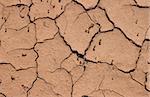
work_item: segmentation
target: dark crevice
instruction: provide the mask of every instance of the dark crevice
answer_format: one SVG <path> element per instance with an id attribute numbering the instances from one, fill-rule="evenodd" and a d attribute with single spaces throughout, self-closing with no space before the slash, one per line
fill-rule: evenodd
<path id="1" fill-rule="evenodd" d="M 7 97 L 5 94 L 0 92 L 0 96 L 1 95 L 5 97 Z"/>
<path id="2" fill-rule="evenodd" d="M 48 82 L 43 78 L 38 76 L 38 79 L 36 80 L 40 80 L 39 79 L 43 81 L 44 81 L 45 84 L 52 86 L 54 86 L 54 85 Z M 52 87 L 51 89 L 55 95 L 56 95 L 61 97 L 62 95 L 58 93 L 56 93 L 53 89 Z"/>
<path id="3" fill-rule="evenodd" d="M 88 11 L 96 8 L 98 5 L 100 1 L 101 0 L 98 0 L 96 5 L 93 7 L 86 9 L 83 4 L 82 4 L 79 2 L 75 0 L 71 0 L 73 1 L 77 4 L 82 6 L 86 12 L 87 11 Z"/>
<path id="4" fill-rule="evenodd" d="M 119 30 L 120 30 L 125 37 L 127 39 L 133 44 L 137 47 L 141 48 L 141 45 L 140 45 L 136 43 L 131 39 L 127 37 L 125 33 L 123 32 L 121 28 L 117 27 L 114 27 Z"/>
<path id="5" fill-rule="evenodd" d="M 77 50 L 73 50 L 71 46 L 69 45 L 65 39 L 60 33 L 59 31 L 60 38 L 61 37 L 66 45 L 70 48 L 71 52 L 75 54 L 80 58 L 84 59 L 84 55 L 79 53 Z"/>
<path id="6" fill-rule="evenodd" d="M 112 21 L 108 15 L 108 14 L 106 10 L 106 9 L 103 8 L 99 6 L 97 7 L 104 11 L 105 14 L 107 19 L 108 19 L 108 20 L 113 26 L 114 27 L 115 27 L 115 23 Z"/>
<path id="7" fill-rule="evenodd" d="M 1 62 L 0 65 L 10 65 L 13 69 L 17 71 L 17 69 L 10 63 L 5 62 Z"/>
<path id="8" fill-rule="evenodd" d="M 90 41 L 88 46 L 84 52 L 84 54 L 80 54 L 77 50 L 73 50 L 71 46 L 72 45 L 69 45 L 65 39 L 60 33 L 60 32 L 59 33 L 60 37 L 62 38 L 64 42 L 70 49 L 72 53 L 77 55 L 78 57 L 82 59 L 86 62 L 97 63 L 95 64 L 100 63 L 105 63 L 109 65 L 112 65 L 112 63 L 103 62 L 99 61 L 97 62 L 90 60 L 86 58 L 85 59 L 86 53 L 88 50 L 90 46 L 93 41 L 93 40 L 98 33 L 99 35 L 100 29 L 99 30 L 99 31 L 96 33 L 94 35 Z M 58 30 L 59 32 L 60 30 L 58 26 L 56 20 L 55 22 L 57 27 L 58 27 Z"/>
<path id="9" fill-rule="evenodd" d="M 61 68 L 62 63 L 69 58 L 71 58 L 69 57 L 73 54 L 71 52 L 67 57 L 60 62 L 60 68 Z"/>
<path id="10" fill-rule="evenodd" d="M 150 8 L 150 6 L 146 6 L 134 5 L 130 5 L 133 6 L 140 8 Z"/>
<path id="11" fill-rule="evenodd" d="M 106 16 L 110 23 L 111 21 L 112 25 L 113 23 L 114 29 L 109 30 L 105 31 L 100 31 L 100 28 L 98 32 L 93 35 L 87 47 L 84 52 L 84 54 L 80 54 L 77 50 L 73 50 L 72 48 L 65 39 L 65 37 L 59 32 L 60 30 L 56 22 L 56 19 L 60 17 L 65 11 L 65 10 L 60 14 L 55 17 L 54 19 L 49 17 L 42 17 L 35 19 L 32 21 L 30 16 L 28 12 L 28 15 L 27 16 L 29 17 L 30 23 L 34 23 L 36 20 L 41 19 L 47 18 L 55 21 L 55 23 L 58 29 L 58 33 L 56 33 L 56 35 L 59 34 L 59 35 L 63 40 L 65 44 L 69 47 L 72 53 L 62 61 L 61 63 L 65 60 L 69 58 L 73 52 L 73 54 L 75 54 L 80 58 L 84 59 L 85 62 L 89 62 L 97 64 L 98 63 L 105 63 L 109 65 L 113 65 L 113 61 L 112 63 L 102 62 L 100 61 L 96 62 L 89 59 L 85 58 L 86 54 L 90 47 L 93 41 L 97 34 L 102 33 L 104 33 L 112 31 L 115 29 L 117 29 L 122 32 L 122 33 L 125 37 L 127 39 L 133 44 L 137 47 L 141 48 L 143 45 L 142 43 L 142 46 L 135 43 L 132 39 L 128 38 L 124 32 L 123 32 L 121 28 L 117 27 L 115 27 L 115 23 L 110 19 L 105 9 L 104 9 L 100 7 L 99 8 L 103 10 L 104 10 Z M 39 54 L 38 53 L 35 49 L 35 47 L 38 43 L 44 43 L 42 42 L 36 42 L 34 45 L 34 47 L 32 48 L 37 55 L 36 60 L 35 58 L 36 63 L 36 67 L 30 67 L 16 70 L 16 69 L 12 64 L 8 63 L 0 63 L 1 64 L 10 64 L 16 71 L 25 70 L 32 68 L 34 68 L 38 69 L 38 64 L 37 59 L 39 58 Z M 27 93 L 27 97 L 28 97 L 29 93 L 29 92 L 33 87 L 38 78 L 42 79 L 43 81 L 43 79 L 38 76 L 38 70 L 36 70 L 37 75 L 35 80 L 33 82 L 31 86 L 28 90 Z M 95 7 L 87 9 L 80 3 L 75 0 L 72 0 L 76 3 L 80 5 L 84 8 L 85 11 L 88 11 L 96 8 L 98 5 L 100 1 L 101 0 L 98 0 L 98 1 Z M 138 5 L 138 3 L 134 0 L 136 3 L 136 5 L 132 5 L 132 6 L 136 6 L 140 8 L 149 8 L 149 6 L 142 6 Z M 120 71 L 124 73 L 130 73 L 135 71 L 135 69 L 130 70 L 128 71 L 124 71 L 120 69 L 117 69 Z M 73 97 L 73 88 L 74 86 L 73 81 L 71 76 L 72 86 L 71 97 Z M 16 7 L 24 6 L 28 6 L 23 4 L 22 4 L 18 4 L 16 5 L 12 5 L 9 7 L 14 6 L 18 6 Z M 137 57 L 136 63 L 137 65 L 140 56 L 141 50 L 140 48 L 138 59 Z M 33 4 L 33 3 L 29 6 L 29 11 L 30 13 L 30 9 Z M 146 73 L 145 82 L 147 82 L 147 75 Z M 48 40 L 50 40 L 54 39 L 53 37 L 52 39 L 48 39 L 44 40 L 44 42 Z M 135 81 L 142 85 L 141 83 L 132 78 Z M 81 97 L 88 97 L 90 96 L 84 95 Z M 69 72 L 65 69 L 65 71 L 69 73 L 69 75 L 71 75 L 70 72 Z M 83 73 L 79 79 L 77 81 L 83 76 L 84 72 L 83 71 Z M 146 87 L 146 86 L 145 84 L 145 89 L 150 92 Z M 84 71 L 85 71 L 86 67 L 85 65 L 84 67 Z M 0 93 L 2 95 L 6 97 L 3 93 Z M 59 0 L 60 3 L 61 0 Z M 65 8 L 67 6 L 66 4 Z M 99 26 L 101 25 L 99 24 L 98 24 Z M 146 40 L 145 38 L 144 42 Z M 64 68 L 60 68 L 63 69 L 64 69 Z M 25 56 L 24 54 L 23 56 Z M 59 67 L 58 69 L 60 69 Z"/>
<path id="12" fill-rule="evenodd" d="M 140 58 L 142 50 L 142 48 L 144 44 L 144 42 L 147 40 L 144 40 L 141 47 L 140 48 L 138 57 L 136 61 L 136 63 L 137 65 Z"/>
<path id="13" fill-rule="evenodd" d="M 115 26 L 115 23 L 110 19 L 106 10 L 106 9 L 103 8 L 99 6 L 100 9 L 104 10 L 106 16 L 109 21 L 113 24 L 114 27 L 115 28 L 109 31 L 114 31 L 112 30 L 117 29 L 122 32 L 122 33 L 125 37 L 127 39 L 133 44 L 138 47 L 140 47 L 142 46 L 136 43 L 131 39 L 128 37 L 127 36 L 123 31 L 121 28 Z M 106 30 L 105 32 L 107 32 Z M 104 33 L 104 32 L 103 31 L 103 33 Z"/>
<path id="14" fill-rule="evenodd" d="M 29 96 L 29 92 L 33 87 L 38 78 L 37 76 L 36 78 L 33 82 L 31 86 L 27 91 L 27 95 L 26 96 L 28 97 Z"/>
<path id="15" fill-rule="evenodd" d="M 148 83 L 147 75 L 148 77 L 148 72 L 146 72 L 145 75 L 145 81 L 144 82 L 145 86 L 144 87 L 146 91 L 150 92 L 150 91 L 147 87 L 146 83 Z"/>
<path id="16" fill-rule="evenodd" d="M 75 84 L 82 78 L 85 72 L 86 68 L 86 66 L 84 66 L 84 70 L 80 77 L 73 83 L 73 79 L 72 82 L 72 86 L 71 97 L 73 97 L 73 92 Z"/>
<path id="17" fill-rule="evenodd" d="M 132 80 L 133 80 L 142 86 L 144 86 L 144 85 L 133 77 L 131 73 L 130 72 L 130 76 Z"/>
<path id="18" fill-rule="evenodd" d="M 139 8 L 150 8 L 150 6 L 145 6 L 139 5 L 137 1 L 135 0 L 133 0 L 135 3 L 136 4 L 131 6 L 135 6 Z"/>
<path id="19" fill-rule="evenodd" d="M 16 69 L 16 71 L 21 71 L 30 69 L 35 68 L 37 67 L 26 67 L 28 68 L 24 68 Z"/>
<path id="20" fill-rule="evenodd" d="M 91 39 L 86 49 L 85 50 L 83 55 L 86 56 L 86 54 L 90 47 L 93 41 L 97 34 L 99 34 L 101 32 L 99 28 L 99 31 L 94 34 Z"/>
<path id="21" fill-rule="evenodd" d="M 38 53 L 35 49 L 35 47 L 37 43 L 36 42 L 33 48 L 34 52 L 38 55 L 37 56 L 35 60 L 36 64 L 36 73 L 38 76 L 38 64 L 37 59 L 38 61 L 39 55 Z"/>
<path id="22" fill-rule="evenodd" d="M 116 65 L 116 68 L 120 71 L 124 73 L 130 73 L 135 71 L 137 69 L 134 68 L 128 71 L 123 71 L 125 70 L 119 69 Z"/>
<path id="23" fill-rule="evenodd" d="M 29 17 L 30 23 L 34 23 L 36 20 L 43 19 L 47 19 L 47 18 L 52 20 L 56 20 L 58 18 L 65 12 L 66 8 L 71 2 L 67 3 L 64 7 L 64 10 L 59 14 L 55 16 L 57 17 L 53 18 L 47 16 L 45 17 L 39 17 L 33 20 L 31 20 L 31 16 L 29 15 L 31 8 L 33 4 L 33 2 L 29 7 L 29 12 L 27 16 Z M 49 12 L 49 11 L 48 10 L 48 12 Z"/>
<path id="24" fill-rule="evenodd" d="M 83 14 L 84 13 L 86 13 L 88 17 L 89 17 L 91 21 L 100 27 L 100 24 L 99 23 L 95 23 L 95 22 L 90 16 L 88 12 L 88 11 L 96 9 L 100 1 L 101 0 L 98 0 L 98 1 L 95 7 L 87 9 L 80 3 L 75 0 L 72 1 L 79 5 L 84 9 L 84 10 Z M 81 13 L 81 14 L 82 14 L 82 13 Z"/>
<path id="25" fill-rule="evenodd" d="M 4 22 L 3 22 L 1 26 L 0 24 L 0 31 L 2 29 L 4 25 L 7 21 L 10 15 L 10 12 L 7 17 L 2 17 L 3 20 L 4 18 Z"/>
<path id="26" fill-rule="evenodd" d="M 64 35 L 63 37 L 60 33 L 60 28 L 58 26 L 56 21 L 55 20 L 56 27 L 57 25 L 59 35 L 63 40 L 66 45 L 70 48 L 71 52 L 75 54 L 80 58 L 84 59 L 84 55 L 79 53 L 77 50 L 73 50 L 72 48 L 67 42 L 64 37 Z"/>
<path id="27" fill-rule="evenodd" d="M 31 21 L 31 16 L 29 14 L 31 10 L 31 8 L 33 5 L 33 4 L 32 2 L 29 6 L 29 11 L 27 15 L 30 21 L 30 23 L 33 23 L 32 19 Z"/>
<path id="28" fill-rule="evenodd" d="M 5 6 L 8 7 L 19 7 L 23 6 L 30 7 L 28 5 L 22 4 L 13 4 L 15 5 Z"/>

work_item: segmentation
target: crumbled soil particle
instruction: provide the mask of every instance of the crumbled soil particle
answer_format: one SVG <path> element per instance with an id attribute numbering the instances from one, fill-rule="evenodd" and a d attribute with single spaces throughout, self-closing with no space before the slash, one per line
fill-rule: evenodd
<path id="1" fill-rule="evenodd" d="M 31 92 L 30 90 L 29 95 L 28 97 L 62 97 L 57 93 L 55 93 L 55 91 L 53 89 L 54 86 L 50 84 L 47 84 L 44 80 L 40 79 L 36 79 L 38 80 L 34 83 L 34 87 L 33 85 Z"/>
<path id="2" fill-rule="evenodd" d="M 50 19 L 46 18 L 47 19 L 40 19 L 36 21 L 35 20 L 36 28 L 36 37 L 38 42 L 42 42 L 47 39 L 53 38 L 58 31 L 58 30 L 57 26 L 56 26 L 54 21 Z"/>
<path id="3" fill-rule="evenodd" d="M 69 49 L 69 47 L 65 46 L 65 45 L 59 35 L 57 35 L 54 39 L 50 40 L 46 40 L 44 43 L 40 43 L 35 46 L 35 49 L 39 55 L 41 55 L 37 60 L 38 65 L 39 73 L 41 72 L 44 76 L 47 71 L 52 72 L 54 71 L 58 68 L 60 68 L 60 65 L 63 60 L 71 53 Z M 48 70 L 43 69 L 45 68 Z"/>
<path id="4" fill-rule="evenodd" d="M 66 70 L 70 72 L 70 71 L 79 66 L 83 66 L 84 62 L 85 61 L 81 58 L 80 58 L 75 54 L 71 54 L 70 56 L 61 63 L 61 67 L 66 69 Z"/>
<path id="5" fill-rule="evenodd" d="M 136 44 L 141 46 L 143 41 L 145 38 L 145 32 L 146 34 L 147 29 L 150 25 L 148 21 L 149 21 L 149 14 L 150 8 L 140 8 L 136 6 L 131 6 L 135 4 L 134 0 L 121 0 L 123 1 L 117 0 L 101 0 L 100 7 L 102 7 L 106 10 L 109 15 L 110 20 L 113 21 L 114 25 L 119 28 L 122 29 L 122 30 L 127 37 L 135 42 Z"/>
<path id="6" fill-rule="evenodd" d="M 1 38 L 0 36 L 1 43 L 1 47 L 7 52 L 12 50 L 21 49 L 28 49 L 33 48 L 35 43 L 36 43 L 35 30 L 35 25 L 33 24 L 29 24 L 28 26 L 22 29 L 18 30 L 10 29 L 9 28 L 7 29 L 6 27 L 7 31 L 8 32 L 5 32 L 5 28 L 3 28 L 6 26 L 3 26 L 3 27 L 0 31 L 0 34 Z"/>
<path id="7" fill-rule="evenodd" d="M 37 56 L 37 54 L 33 51 L 35 50 L 13 50 L 15 51 L 11 51 L 7 53 L 8 58 L 7 56 L 8 63 L 14 64 L 13 65 L 16 69 L 25 68 L 32 67 L 36 67 L 36 63 L 35 60 Z"/>
<path id="8" fill-rule="evenodd" d="M 114 31 L 110 31 L 112 32 L 98 34 L 93 41 L 92 45 L 91 46 L 87 52 L 86 58 L 96 62 L 100 61 L 101 62 L 106 62 L 110 64 L 112 63 L 116 65 L 119 69 L 126 71 L 129 71 L 135 68 L 136 66 L 136 61 L 138 57 L 140 48 L 136 47 L 134 44 L 130 43 L 118 29 L 114 29 Z M 99 45 L 99 40 L 101 40 L 101 45 Z M 94 48 L 95 50 L 92 49 Z"/>
<path id="9" fill-rule="evenodd" d="M 12 7 L 8 7 L 4 10 L 8 13 L 3 14 L 5 15 L 5 14 L 7 15 L 3 18 L 7 18 L 7 20 L 5 24 L 3 25 L 7 28 L 14 29 L 20 29 L 29 24 L 30 22 L 29 17 L 27 15 L 29 11 L 29 7 L 27 6 L 19 6 L 21 7 L 15 6 L 10 6 Z"/>
<path id="10" fill-rule="evenodd" d="M 99 8 L 94 8 L 96 9 L 90 10 L 89 9 L 88 13 L 93 21 L 101 26 L 101 31 L 105 31 L 112 30 L 113 29 L 113 25 L 108 19 L 106 16 L 106 15 L 105 11 Z"/>
<path id="11" fill-rule="evenodd" d="M 28 89 L 32 86 L 32 82 L 35 80 L 36 76 L 35 69 L 31 69 L 33 68 L 26 70 L 17 71 L 9 64 L 0 64 L 0 69 L 1 73 L 0 74 L 0 78 L 2 79 L 2 83 L 0 85 L 1 88 L 0 89 L 1 92 L 5 94 L 9 97 L 12 97 L 10 96 L 14 97 L 18 96 L 19 97 L 26 97 L 26 93 Z M 22 88 L 22 85 L 27 86 L 25 87 L 29 87 L 26 89 Z"/>
<path id="12" fill-rule="evenodd" d="M 36 18 L 48 17 L 54 19 L 60 15 L 64 10 L 66 5 L 72 1 L 70 0 L 64 0 L 61 2 L 58 1 L 60 0 L 41 0 L 43 1 L 39 0 L 32 0 L 33 4 L 29 13 L 30 17 L 31 15 L 31 20 L 38 19 Z"/>
<path id="13" fill-rule="evenodd" d="M 93 22 L 83 8 L 79 5 L 73 2 L 74 3 L 72 3 L 67 6 L 65 11 L 64 14 L 61 15 L 60 18 L 57 19 L 57 25 L 59 26 L 61 35 L 62 35 L 67 42 L 72 48 L 72 49 L 77 51 L 82 54 L 84 54 L 85 49 L 87 48 L 89 43 L 91 39 L 94 35 L 96 33 L 99 31 L 99 26 Z M 73 38 L 70 38 L 71 37 Z"/>
<path id="14" fill-rule="evenodd" d="M 0 97 L 149 97 L 150 95 L 150 24 L 149 20 L 150 4 L 150 0 L 0 0 Z"/>

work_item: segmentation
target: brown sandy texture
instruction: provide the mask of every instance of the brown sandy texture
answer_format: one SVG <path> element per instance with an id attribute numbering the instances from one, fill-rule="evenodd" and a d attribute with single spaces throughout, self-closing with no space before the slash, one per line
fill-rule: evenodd
<path id="1" fill-rule="evenodd" d="M 150 0 L 0 0 L 0 97 L 150 97 L 150 21 Z"/>

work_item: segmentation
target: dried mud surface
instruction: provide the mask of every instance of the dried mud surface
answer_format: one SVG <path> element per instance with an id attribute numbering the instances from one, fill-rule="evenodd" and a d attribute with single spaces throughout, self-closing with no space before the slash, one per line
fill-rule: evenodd
<path id="1" fill-rule="evenodd" d="M 150 97 L 150 19 L 150 0 L 0 0 L 0 97 Z"/>

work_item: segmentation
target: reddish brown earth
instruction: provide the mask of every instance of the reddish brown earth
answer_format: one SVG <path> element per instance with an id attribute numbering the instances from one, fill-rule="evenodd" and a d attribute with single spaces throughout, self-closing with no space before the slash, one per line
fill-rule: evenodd
<path id="1" fill-rule="evenodd" d="M 150 97 L 150 19 L 150 0 L 0 0 L 0 97 Z"/>

